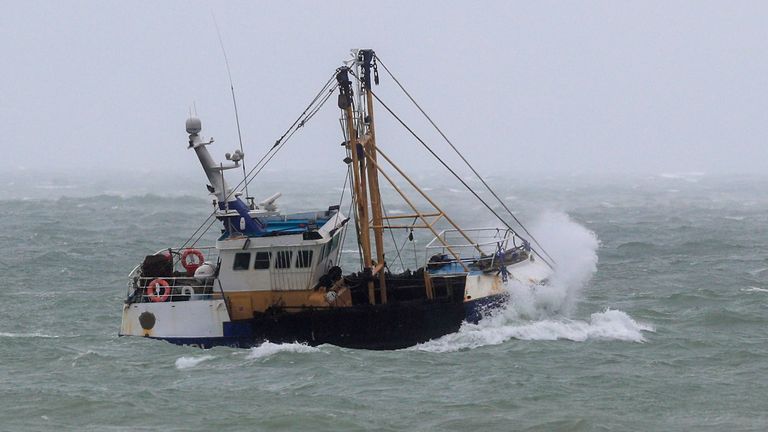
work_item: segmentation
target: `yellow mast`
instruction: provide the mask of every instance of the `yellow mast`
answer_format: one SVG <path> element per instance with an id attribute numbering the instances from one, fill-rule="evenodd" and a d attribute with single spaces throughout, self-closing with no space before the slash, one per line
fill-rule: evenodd
<path id="1" fill-rule="evenodd" d="M 432 206 L 438 212 L 432 213 L 420 212 L 415 206 L 386 173 L 382 171 L 377 161 L 378 151 L 376 141 L 373 107 L 374 96 L 371 87 L 371 78 L 378 83 L 374 50 L 357 50 L 355 60 L 356 74 L 347 67 L 340 68 L 336 76 L 340 91 L 338 106 L 343 110 L 343 117 L 348 137 L 346 147 L 351 157 L 346 161 L 352 164 L 353 180 L 353 188 L 357 202 L 356 213 L 359 229 L 359 242 L 362 250 L 364 273 L 372 277 L 378 277 L 381 303 L 387 303 L 387 291 L 385 273 L 385 258 L 383 232 L 385 219 L 396 219 L 403 216 L 384 217 L 378 177 L 380 172 L 415 213 L 414 217 L 422 220 L 423 227 L 430 230 L 439 242 L 443 244 L 456 261 L 467 271 L 468 269 L 458 253 L 436 232 L 433 226 L 439 219 L 444 218 L 471 244 L 473 243 L 469 236 L 459 227 L 409 178 L 383 152 L 382 155 Z M 358 108 L 354 108 L 353 90 L 349 76 L 352 72 L 358 82 Z M 369 279 L 368 284 L 369 303 L 376 304 L 374 279 Z M 374 234 L 374 243 L 376 251 L 376 258 L 374 262 L 370 234 L 371 229 Z M 425 271 L 425 279 L 429 299 L 431 293 L 429 276 Z M 435 217 L 430 222 L 427 217 Z"/>
<path id="2" fill-rule="evenodd" d="M 352 89 L 348 74 L 349 68 L 341 68 L 336 77 L 340 87 L 339 106 L 344 112 L 344 117 L 348 139 L 345 147 L 350 151 L 353 176 L 353 188 L 355 192 L 357 220 L 359 225 L 359 241 L 362 251 L 364 272 L 374 274 L 380 271 L 380 283 L 384 279 L 383 264 L 383 235 L 382 242 L 376 244 L 378 261 L 374 269 L 369 233 L 370 227 L 368 212 L 368 199 L 370 178 L 366 166 L 366 154 L 365 145 L 368 145 L 369 135 L 365 136 L 361 142 L 358 131 L 355 125 L 355 118 L 353 108 Z M 376 188 L 371 187 L 371 200 L 374 204 L 372 212 L 376 213 L 376 208 L 381 209 L 377 181 Z M 368 284 L 368 297 L 371 304 L 376 304 L 374 281 L 370 280 Z M 386 302 L 386 295 L 382 293 L 382 302 Z M 379 226 L 381 224 L 379 212 Z M 377 241 L 380 237 L 375 237 Z"/>
<path id="3" fill-rule="evenodd" d="M 362 120 L 369 127 L 364 139 L 364 149 L 366 156 L 371 159 L 367 166 L 369 187 L 372 221 L 377 258 L 377 265 L 373 273 L 378 273 L 380 288 L 381 300 L 382 304 L 387 304 L 387 294 L 386 281 L 384 269 L 385 265 L 383 230 L 383 215 L 376 163 L 377 155 L 373 107 L 373 99 L 371 89 L 371 64 L 374 54 L 373 50 L 360 50 L 357 60 L 362 60 L 362 82 L 365 92 L 367 117 Z"/>

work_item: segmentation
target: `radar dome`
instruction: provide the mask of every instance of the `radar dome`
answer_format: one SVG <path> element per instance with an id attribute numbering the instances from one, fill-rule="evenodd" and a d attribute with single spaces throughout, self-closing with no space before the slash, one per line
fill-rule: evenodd
<path id="1" fill-rule="evenodd" d="M 186 129 L 187 133 L 192 134 L 198 134 L 201 130 L 201 120 L 195 117 L 191 117 L 186 120 Z"/>

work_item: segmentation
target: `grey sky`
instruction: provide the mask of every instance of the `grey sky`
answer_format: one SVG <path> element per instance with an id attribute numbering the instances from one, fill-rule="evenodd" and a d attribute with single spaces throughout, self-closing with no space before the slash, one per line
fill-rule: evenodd
<path id="1" fill-rule="evenodd" d="M 768 56 L 768 2 L 288 2 L 36 2 L 3 0 L 0 18 L 0 125 L 3 139 L 1 167 L 149 170 L 161 174 L 185 173 L 199 169 L 193 153 L 185 149 L 184 121 L 193 102 L 203 122 L 204 134 L 216 137 L 214 156 L 236 148 L 236 133 L 226 72 L 211 14 L 215 12 L 230 60 L 236 88 L 247 156 L 254 162 L 288 126 L 353 47 L 373 47 L 467 156 L 482 169 L 496 172 L 520 168 L 535 173 L 689 172 L 768 173 Z M 272 168 L 336 167 L 342 157 L 337 111 L 331 102 L 273 163 Z M 379 110 L 379 141 L 411 169 L 437 166 Z M 447 151 L 382 72 L 382 84 L 376 91 L 443 152 Z"/>

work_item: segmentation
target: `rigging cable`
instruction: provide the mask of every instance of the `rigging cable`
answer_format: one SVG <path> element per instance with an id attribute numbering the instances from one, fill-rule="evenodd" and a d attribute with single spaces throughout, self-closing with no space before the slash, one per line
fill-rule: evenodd
<path id="1" fill-rule="evenodd" d="M 345 177 L 345 179 L 340 196 L 339 201 L 338 207 L 339 207 L 337 215 L 341 213 L 341 207 L 346 189 L 347 184 L 349 183 L 352 175 L 351 168 L 349 165 Z M 339 256 L 343 250 L 346 234 L 347 229 L 344 229 L 341 235 L 341 239 L 339 243 Z M 350 210 L 350 214 L 351 216 L 352 206 L 354 202 L 352 190 L 352 186 L 350 183 L 350 203 L 351 201 Z M 348 221 L 349 217 L 345 220 Z M 338 261 L 336 264 L 339 265 Z"/>
<path id="2" fill-rule="evenodd" d="M 317 101 L 321 98 L 326 91 L 331 94 L 335 91 L 336 85 L 332 86 L 329 91 L 329 85 L 335 78 L 335 71 L 315 96 L 310 103 L 299 116 L 280 137 L 275 142 L 250 171 L 247 176 L 234 187 L 226 197 L 226 200 L 233 196 L 241 185 L 246 184 L 253 180 L 261 171 L 272 158 L 290 139 L 297 130 L 306 123 L 307 118 L 301 125 L 297 127 L 299 123 L 314 106 Z M 185 249 L 201 230 L 203 230 L 194 242 L 188 247 L 194 247 L 204 234 L 208 231 L 215 221 L 215 217 L 219 210 L 213 210 L 209 215 L 185 242 L 178 249 Z M 327 94 L 321 103 L 323 104 L 328 100 L 329 96 Z M 266 158 L 263 166 L 259 167 Z M 315 110 L 312 115 L 317 114 Z"/>
<path id="3" fill-rule="evenodd" d="M 354 218 L 355 227 L 355 231 L 357 239 L 356 243 L 358 252 L 360 267 L 361 272 L 363 269 L 363 258 L 362 247 L 360 241 L 360 227 L 357 215 L 353 210 L 357 203 L 357 192 L 354 187 L 350 185 L 350 201 L 349 215 Z M 346 150 L 346 155 L 345 162 L 350 161 L 347 163 L 348 169 L 348 174 L 351 180 L 353 173 L 353 169 L 351 162 L 351 149 L 346 145 L 351 139 L 348 134 L 347 126 L 345 128 L 345 118 L 342 113 L 342 119 L 340 120 L 340 124 L 344 140 L 343 144 Z M 354 111 L 354 101 L 351 102 Z M 342 248 L 344 246 L 342 242 Z M 344 234 L 346 235 L 346 230 Z"/>
<path id="4" fill-rule="evenodd" d="M 369 90 L 376 100 L 419 142 L 458 180 L 502 223 L 514 233 L 516 234 L 514 230 L 486 201 L 482 199 L 476 191 L 475 191 L 445 162 L 438 155 L 396 114 L 371 90 Z M 554 266 L 539 254 L 540 258 L 551 268 L 554 268 Z M 538 253 L 537 251 L 532 249 L 534 252 Z"/>
<path id="5" fill-rule="evenodd" d="M 385 70 L 398 86 L 435 129 L 470 169 L 492 195 L 503 207 L 507 212 L 539 248 L 545 256 L 551 260 L 554 265 L 555 261 L 538 241 L 526 228 L 497 194 L 487 183 L 477 171 L 429 116 L 415 100 L 388 68 L 384 62 L 376 55 L 377 62 L 382 65 Z"/>
<path id="6" fill-rule="evenodd" d="M 345 229 L 340 236 L 342 236 L 339 245 L 338 260 L 337 265 L 341 266 L 341 257 L 343 253 L 346 239 L 347 230 Z M 349 209 L 347 214 L 353 215 L 353 209 L 356 203 L 354 196 L 353 189 L 350 184 L 349 192 L 350 194 L 350 204 Z M 358 241 L 358 252 L 360 260 L 358 262 L 362 262 L 362 252 L 359 245 Z M 350 177 L 351 175 L 351 166 L 347 172 Z M 362 266 L 361 269 L 362 272 Z"/>
<path id="7" fill-rule="evenodd" d="M 405 268 L 403 260 L 397 247 L 397 242 L 394 236 L 394 234 L 388 214 L 382 200 L 381 205 L 389 230 L 397 256 L 401 264 L 401 267 L 404 272 Z M 386 264 L 386 259 L 385 262 Z"/>
<path id="8" fill-rule="evenodd" d="M 401 251 L 403 251 L 408 240 L 413 241 L 413 226 L 412 228 L 411 226 L 409 235 L 407 235 L 403 241 L 402 245 L 398 248 L 397 244 L 395 244 L 395 247 L 399 257 L 402 255 L 400 255 Z M 402 258 L 400 258 L 401 264 L 403 267 L 403 271 L 407 270 L 406 269 L 402 260 Z M 414 264 L 418 267 L 418 261 L 415 257 L 416 260 Z M 414 220 L 413 224 L 414 222 L 415 224 L 415 218 Z"/>

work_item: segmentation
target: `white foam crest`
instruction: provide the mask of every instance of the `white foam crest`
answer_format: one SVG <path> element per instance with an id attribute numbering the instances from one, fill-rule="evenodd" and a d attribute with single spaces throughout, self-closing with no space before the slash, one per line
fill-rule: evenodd
<path id="1" fill-rule="evenodd" d="M 181 369 L 185 369 L 192 368 L 203 362 L 215 358 L 211 355 L 203 355 L 201 356 L 184 356 L 177 359 L 175 363 L 176 368 Z"/>
<path id="2" fill-rule="evenodd" d="M 622 311 L 609 309 L 602 312 L 593 313 L 588 321 L 578 320 L 573 320 L 565 318 L 510 323 L 503 325 L 494 325 L 485 320 L 477 324 L 464 324 L 459 332 L 445 336 L 441 338 L 418 345 L 412 349 L 423 351 L 434 352 L 450 352 L 490 345 L 498 345 L 512 339 L 535 341 L 543 341 L 566 340 L 577 342 L 581 342 L 589 340 L 645 342 L 643 332 L 653 332 L 654 328 L 648 324 L 636 322 L 629 315 Z"/>
<path id="3" fill-rule="evenodd" d="M 269 357 L 276 354 L 284 352 L 299 353 L 308 353 L 321 352 L 318 348 L 309 346 L 309 345 L 298 343 L 289 343 L 277 344 L 266 341 L 259 346 L 251 349 L 248 355 L 248 359 L 257 359 Z"/>
<path id="4" fill-rule="evenodd" d="M 746 292 L 768 292 L 768 289 L 751 286 L 748 288 L 741 289 L 741 291 Z"/>
<path id="5" fill-rule="evenodd" d="M 504 308 L 483 319 L 477 324 L 465 323 L 458 332 L 414 347 L 414 349 L 435 352 L 449 352 L 489 345 L 498 345 L 511 339 L 528 340 L 567 340 L 579 342 L 589 340 L 615 340 L 635 342 L 645 342 L 643 331 L 655 331 L 651 325 L 636 322 L 624 311 L 608 309 L 592 314 L 588 320 L 577 320 L 569 318 L 579 301 L 581 292 L 597 270 L 599 240 L 594 233 L 570 219 L 565 213 L 545 213 L 532 227 L 533 234 L 557 263 L 556 268 L 546 285 L 530 285 L 511 280 L 505 285 L 510 294 L 510 300 Z"/>
<path id="6" fill-rule="evenodd" d="M 678 172 L 676 173 L 663 173 L 659 175 L 661 178 L 673 180 L 683 180 L 688 182 L 695 183 L 699 181 L 707 173 L 701 172 Z"/>
<path id="7" fill-rule="evenodd" d="M 50 335 L 39 333 L 18 333 L 0 332 L 0 337 L 19 338 L 58 338 L 59 336 L 54 335 Z"/>

